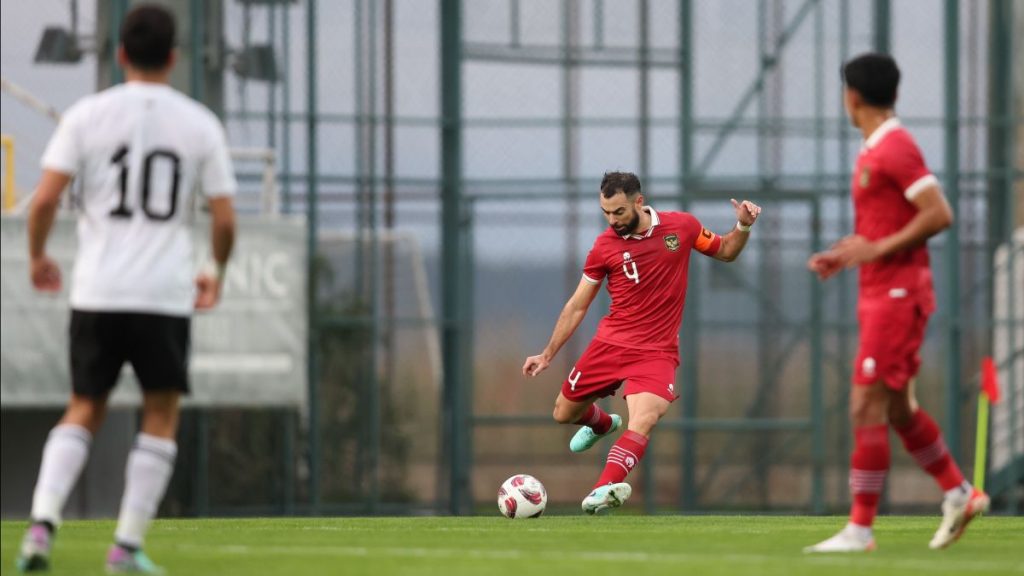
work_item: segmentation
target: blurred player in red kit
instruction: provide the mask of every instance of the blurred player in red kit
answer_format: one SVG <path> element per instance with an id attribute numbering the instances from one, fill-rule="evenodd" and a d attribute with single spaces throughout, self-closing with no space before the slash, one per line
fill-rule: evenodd
<path id="1" fill-rule="evenodd" d="M 855 213 L 855 233 L 839 241 L 830 250 L 811 256 L 807 266 L 824 281 L 843 269 L 859 268 L 858 320 L 860 327 L 860 340 L 849 407 L 855 438 L 850 470 L 850 484 L 853 500 L 849 523 L 836 535 L 806 550 L 808 552 L 855 552 L 875 549 L 872 526 L 890 462 L 889 427 L 893 427 L 918 465 L 933 477 L 945 493 L 942 523 L 929 544 L 934 549 L 947 547 L 958 539 L 972 518 L 988 509 L 989 497 L 969 484 L 948 451 L 939 427 L 914 398 L 914 380 L 920 365 L 919 350 L 923 342 L 927 320 L 936 307 L 926 240 L 953 224 L 953 214 L 934 175 L 929 171 L 912 136 L 901 126 L 893 111 L 901 72 L 889 55 L 870 53 L 852 59 L 843 66 L 844 103 L 853 125 L 861 130 L 864 140 L 853 174 L 852 191 Z"/>
<path id="2" fill-rule="evenodd" d="M 723 237 L 705 229 L 693 215 L 685 212 L 658 212 L 645 204 L 639 179 L 632 173 L 613 172 L 605 174 L 600 186 L 600 206 L 610 227 L 596 239 L 587 257 L 580 283 L 559 316 L 550 340 L 541 354 L 527 358 L 522 369 L 524 376 L 533 377 L 544 371 L 581 322 L 606 278 L 611 299 L 610 313 L 602 319 L 592 342 L 564 381 L 552 415 L 560 423 L 582 426 L 570 442 L 572 452 L 583 452 L 622 426 L 619 415 L 605 413 L 593 402 L 614 392 L 623 385 L 629 416 L 628 427 L 611 448 L 604 471 L 581 506 L 589 514 L 621 505 L 631 494 L 631 486 L 623 480 L 643 457 L 651 431 L 677 397 L 674 390 L 675 371 L 679 364 L 678 335 L 685 301 L 690 254 L 694 250 L 722 261 L 733 261 L 742 251 L 761 208 L 750 202 L 732 200 L 739 223 Z"/>

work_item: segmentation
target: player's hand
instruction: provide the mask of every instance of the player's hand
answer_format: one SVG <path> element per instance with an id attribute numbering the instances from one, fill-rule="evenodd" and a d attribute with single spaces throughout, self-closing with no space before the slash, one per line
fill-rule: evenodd
<path id="1" fill-rule="evenodd" d="M 35 289 L 42 292 L 49 292 L 54 293 L 60 291 L 62 286 L 61 273 L 58 264 L 48 256 L 44 255 L 40 257 L 31 259 L 30 264 L 30 273 L 31 281 Z"/>
<path id="2" fill-rule="evenodd" d="M 870 262 L 876 259 L 881 255 L 878 246 L 863 236 L 857 235 L 852 235 L 843 238 L 836 243 L 830 251 L 834 254 L 840 266 L 847 269 L 856 267 L 864 263 Z"/>
<path id="3" fill-rule="evenodd" d="M 200 273 L 195 279 L 196 293 L 194 304 L 195 310 L 208 310 L 214 308 L 219 301 L 221 288 L 221 282 L 212 275 Z"/>
<path id="4" fill-rule="evenodd" d="M 821 280 L 826 280 L 836 274 L 843 268 L 840 264 L 838 259 L 832 251 L 826 251 L 813 254 L 807 262 L 808 269 L 817 274 Z"/>
<path id="5" fill-rule="evenodd" d="M 736 211 L 737 220 L 744 226 L 749 226 L 753 224 L 761 212 L 761 207 L 751 202 L 746 200 L 739 202 L 735 199 L 731 199 L 731 203 Z"/>
<path id="6" fill-rule="evenodd" d="M 523 375 L 529 377 L 535 377 L 549 367 L 551 361 L 543 354 L 532 356 L 527 358 L 523 366 L 522 371 Z"/>

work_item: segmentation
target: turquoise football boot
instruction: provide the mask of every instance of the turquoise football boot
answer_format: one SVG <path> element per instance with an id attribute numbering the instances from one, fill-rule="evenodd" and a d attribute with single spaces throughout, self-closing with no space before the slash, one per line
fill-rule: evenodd
<path id="1" fill-rule="evenodd" d="M 577 453 L 586 451 L 596 444 L 598 440 L 615 432 L 621 427 L 622 423 L 621 417 L 616 414 L 611 414 L 612 424 L 608 431 L 603 434 L 597 434 L 588 426 L 583 426 L 578 430 L 569 443 L 570 450 Z"/>

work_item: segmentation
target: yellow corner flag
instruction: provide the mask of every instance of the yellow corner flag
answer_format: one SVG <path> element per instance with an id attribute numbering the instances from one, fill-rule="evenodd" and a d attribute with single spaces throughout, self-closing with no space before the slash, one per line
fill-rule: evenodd
<path id="1" fill-rule="evenodd" d="M 987 468 L 987 461 L 989 406 L 998 402 L 1000 398 L 997 372 L 992 357 L 984 357 L 982 364 L 981 387 L 978 403 L 975 458 L 974 469 L 974 486 L 979 490 L 984 490 L 984 485 Z"/>

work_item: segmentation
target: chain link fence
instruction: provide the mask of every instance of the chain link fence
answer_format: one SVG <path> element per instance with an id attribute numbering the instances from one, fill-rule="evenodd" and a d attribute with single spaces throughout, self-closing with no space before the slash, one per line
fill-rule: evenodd
<path id="1" fill-rule="evenodd" d="M 958 228 L 930 243 L 941 309 L 930 322 L 917 389 L 922 405 L 935 415 L 965 470 L 970 470 L 978 367 L 993 347 L 994 326 L 1016 322 L 993 303 L 995 249 L 1010 239 L 1022 173 L 1012 158 L 1021 112 L 1014 112 L 1012 21 L 1024 13 L 1018 4 L 917 0 L 761 0 L 371 1 L 223 1 L 204 3 L 204 17 L 194 17 L 195 1 L 178 0 L 182 50 L 206 68 L 191 68 L 180 87 L 222 112 L 232 146 L 273 150 L 281 215 L 308 219 L 309 353 L 307 404 L 298 409 L 213 407 L 188 411 L 183 421 L 180 464 L 164 510 L 175 514 L 489 512 L 499 482 L 516 472 L 531 473 L 546 483 L 553 508 L 575 509 L 603 464 L 603 451 L 570 456 L 565 448 L 573 430 L 549 419 L 558 386 L 588 342 L 608 299 L 604 293 L 546 375 L 530 382 L 518 375 L 524 358 L 542 349 L 564 302 L 575 288 L 587 250 L 604 225 L 596 203 L 599 178 L 607 170 L 635 171 L 656 210 L 690 210 L 708 227 L 724 233 L 734 222 L 729 197 L 753 199 L 765 208 L 746 252 L 731 265 L 695 257 L 681 339 L 680 394 L 634 478 L 643 510 L 842 510 L 847 504 L 847 397 L 857 336 L 853 274 L 821 286 L 804 270 L 805 257 L 853 229 L 848 182 L 861 137 L 842 111 L 839 65 L 847 58 L 870 49 L 891 50 L 904 70 L 898 110 L 957 208 Z M 31 49 L 45 25 L 69 21 L 68 3 L 52 0 L 32 9 L 3 3 L 3 73 L 61 109 L 91 88 L 108 60 L 91 53 L 72 66 L 33 64 Z M 19 187 L 30 186 L 51 125 L 3 94 L 3 131 L 16 135 Z M 895 450 L 887 505 L 906 510 L 933 506 L 939 496 L 909 458 Z M 1020 458 L 1000 491 L 1004 509 L 1020 511 Z M 105 13 L 93 2 L 78 2 L 79 32 L 87 36 Z M 258 191 L 265 175 L 254 165 L 241 165 L 238 177 Z M 1024 451 L 1019 417 L 1008 431 Z M 626 408 L 618 396 L 603 403 L 614 412 Z M 1024 377 L 1004 361 L 1006 379 Z"/>

